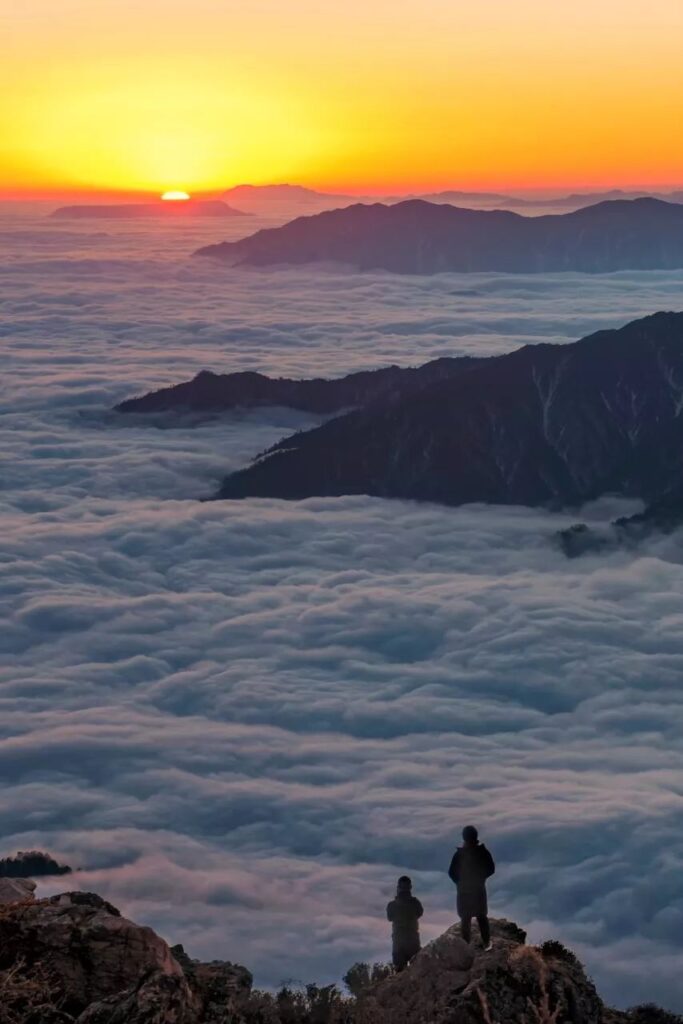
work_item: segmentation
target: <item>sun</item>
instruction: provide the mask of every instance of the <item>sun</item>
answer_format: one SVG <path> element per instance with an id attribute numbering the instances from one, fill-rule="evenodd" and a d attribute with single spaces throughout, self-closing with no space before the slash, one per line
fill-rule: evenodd
<path id="1" fill-rule="evenodd" d="M 182 202 L 190 200 L 190 195 L 183 191 L 177 191 L 173 190 L 164 192 L 161 196 L 162 201 L 178 202 Z"/>

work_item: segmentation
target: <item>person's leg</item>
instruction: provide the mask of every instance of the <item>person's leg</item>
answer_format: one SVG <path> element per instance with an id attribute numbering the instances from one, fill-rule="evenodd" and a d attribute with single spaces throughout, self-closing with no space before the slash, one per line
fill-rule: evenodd
<path id="1" fill-rule="evenodd" d="M 471 938 L 471 916 L 466 915 L 461 917 L 461 933 L 462 937 L 465 942 L 469 943 Z"/>
<path id="2" fill-rule="evenodd" d="M 408 960 L 403 949 L 400 948 L 394 949 L 392 958 L 395 971 L 399 974 L 406 967 Z"/>
<path id="3" fill-rule="evenodd" d="M 477 919 L 479 926 L 482 944 L 486 948 L 490 943 L 490 927 L 487 915 L 477 916 Z"/>

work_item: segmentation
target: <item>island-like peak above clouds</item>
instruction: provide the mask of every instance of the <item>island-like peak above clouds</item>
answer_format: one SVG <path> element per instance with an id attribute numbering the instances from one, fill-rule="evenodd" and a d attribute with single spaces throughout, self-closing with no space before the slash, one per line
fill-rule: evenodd
<path id="1" fill-rule="evenodd" d="M 431 193 L 374 196 L 327 193 L 292 184 L 277 184 L 256 186 L 243 183 L 224 192 L 224 198 L 239 205 L 255 206 L 279 203 L 318 209 L 344 207 L 359 203 L 370 204 L 379 202 L 394 205 L 408 200 L 421 199 L 437 203 L 454 204 L 459 203 L 465 206 L 476 206 L 489 207 L 494 204 L 501 207 L 516 206 L 527 206 L 527 200 L 499 193 L 468 191 L 452 189 Z"/>
<path id="2" fill-rule="evenodd" d="M 599 332 L 571 345 L 531 345 L 502 356 L 485 359 L 466 370 L 394 400 L 373 402 L 354 412 L 339 416 L 315 429 L 285 438 L 265 456 L 224 480 L 218 498 L 263 497 L 298 498 L 352 494 L 424 500 L 453 505 L 471 502 L 565 506 L 576 505 L 610 492 L 656 501 L 675 486 L 683 467 L 683 313 L 658 313 L 616 330 Z"/>
<path id="3" fill-rule="evenodd" d="M 346 195 L 321 192 L 298 185 L 288 184 L 277 184 L 261 185 L 241 184 L 228 189 L 224 192 L 224 198 L 230 201 L 255 202 L 289 202 L 307 204 L 314 204 L 327 201 L 338 200 L 353 202 L 357 201 L 357 197 Z"/>
<path id="4" fill-rule="evenodd" d="M 393 205 L 361 204 L 296 219 L 280 227 L 263 230 L 239 241 L 203 247 L 197 254 L 239 265 L 253 266 L 341 263 L 363 270 L 381 269 L 394 272 L 429 274 L 450 271 L 466 272 L 487 271 L 522 273 L 574 271 L 596 273 L 632 269 L 645 270 L 683 268 L 683 206 L 649 198 L 608 201 L 565 214 L 529 217 L 503 210 L 484 211 L 412 200 Z"/>
<path id="5" fill-rule="evenodd" d="M 59 208 L 50 215 L 55 219 L 126 219 L 153 218 L 165 220 L 186 217 L 212 217 L 219 218 L 248 216 L 250 215 L 219 200 L 191 200 L 184 202 L 162 202 L 111 204 L 92 204 L 72 205 Z"/>

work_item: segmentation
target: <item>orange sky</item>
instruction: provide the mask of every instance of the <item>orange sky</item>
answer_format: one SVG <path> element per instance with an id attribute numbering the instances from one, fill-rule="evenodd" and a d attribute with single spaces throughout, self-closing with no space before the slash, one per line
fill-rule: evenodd
<path id="1" fill-rule="evenodd" d="M 327 189 L 386 192 L 445 187 L 488 188 L 683 184 L 683 0 L 264 0 L 0 0 L 3 59 L 0 68 L 0 194 L 66 191 L 214 191 L 241 182 L 293 181 Z"/>

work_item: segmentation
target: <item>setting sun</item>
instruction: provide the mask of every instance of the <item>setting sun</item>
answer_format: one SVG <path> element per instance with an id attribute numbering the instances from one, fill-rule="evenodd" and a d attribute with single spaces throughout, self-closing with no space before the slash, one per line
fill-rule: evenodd
<path id="1" fill-rule="evenodd" d="M 161 196 L 162 201 L 178 202 L 182 202 L 190 200 L 190 195 L 183 191 L 166 191 Z"/>

